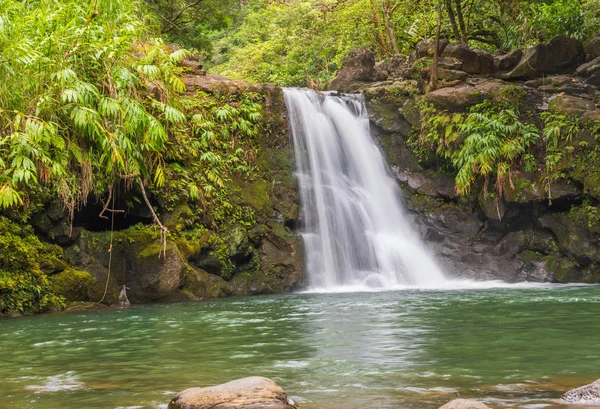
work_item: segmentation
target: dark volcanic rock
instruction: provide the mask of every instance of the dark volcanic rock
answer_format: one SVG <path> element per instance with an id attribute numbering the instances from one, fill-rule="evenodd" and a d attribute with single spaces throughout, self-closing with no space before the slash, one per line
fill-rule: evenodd
<path id="1" fill-rule="evenodd" d="M 589 60 L 596 59 L 594 58 L 600 57 L 600 36 L 597 36 L 584 43 L 583 47 L 586 55 L 586 58 Z"/>
<path id="2" fill-rule="evenodd" d="M 523 56 L 517 66 L 511 71 L 503 75 L 502 78 L 509 79 L 517 79 L 522 78 L 529 79 L 538 77 L 547 74 L 559 73 L 572 71 L 577 65 L 583 61 L 584 57 L 583 47 L 580 41 L 575 39 L 564 36 L 556 36 L 547 43 L 540 44 L 525 51 Z"/>
<path id="3" fill-rule="evenodd" d="M 463 43 L 452 43 L 446 47 L 441 57 L 448 58 L 454 58 L 462 62 L 460 69 L 469 74 L 492 74 L 495 72 L 494 59 L 490 53 L 481 50 L 471 49 Z"/>
<path id="4" fill-rule="evenodd" d="M 375 80 L 376 76 L 375 67 L 375 57 L 372 51 L 368 49 L 355 49 L 344 59 L 343 64 L 336 77 L 327 84 L 327 88 L 331 90 L 337 90 L 343 92 L 350 92 L 356 90 L 357 86 L 356 83 L 362 83 Z"/>
<path id="5" fill-rule="evenodd" d="M 417 43 L 414 50 L 410 55 L 409 61 L 412 62 L 422 58 L 431 58 L 434 56 L 435 44 L 435 39 L 431 38 L 432 39 L 421 40 Z M 449 42 L 447 39 L 440 39 L 438 50 L 439 55 L 442 55 Z"/>
<path id="6" fill-rule="evenodd" d="M 425 100 L 440 109 L 445 109 L 453 111 L 463 110 L 482 101 L 482 97 L 478 90 L 474 87 L 466 84 L 460 84 L 456 86 L 439 89 L 430 93 L 425 96 Z"/>
<path id="7" fill-rule="evenodd" d="M 494 64 L 498 71 L 506 71 L 511 69 L 515 67 L 522 57 L 524 52 L 520 49 L 516 49 L 506 54 L 494 56 Z"/>

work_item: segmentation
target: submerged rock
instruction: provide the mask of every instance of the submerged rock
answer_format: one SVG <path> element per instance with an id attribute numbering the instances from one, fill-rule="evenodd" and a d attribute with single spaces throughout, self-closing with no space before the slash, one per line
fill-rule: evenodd
<path id="1" fill-rule="evenodd" d="M 440 409 L 490 409 L 490 407 L 479 401 L 472 399 L 455 399 L 440 407 Z"/>
<path id="2" fill-rule="evenodd" d="M 297 409 L 296 405 L 276 383 L 269 379 L 255 376 L 236 380 L 216 386 L 203 388 L 193 388 L 187 389 L 177 394 L 168 405 L 168 409 Z"/>
<path id="3" fill-rule="evenodd" d="M 563 402 L 570 404 L 576 403 L 577 404 L 600 404 L 600 379 L 592 383 L 572 390 L 567 392 L 563 394 L 561 398 Z"/>

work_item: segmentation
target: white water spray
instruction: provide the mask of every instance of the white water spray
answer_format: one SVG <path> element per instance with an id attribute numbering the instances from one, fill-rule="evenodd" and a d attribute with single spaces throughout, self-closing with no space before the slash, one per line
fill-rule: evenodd
<path id="1" fill-rule="evenodd" d="M 333 290 L 341 287 L 386 289 L 409 286 L 442 287 L 445 277 L 425 248 L 417 234 L 413 231 L 400 199 L 396 183 L 389 174 L 383 155 L 370 136 L 369 121 L 362 95 L 338 96 L 297 89 L 285 89 L 284 93 L 295 150 L 296 164 L 305 224 L 303 235 L 309 284 L 312 289 Z"/>

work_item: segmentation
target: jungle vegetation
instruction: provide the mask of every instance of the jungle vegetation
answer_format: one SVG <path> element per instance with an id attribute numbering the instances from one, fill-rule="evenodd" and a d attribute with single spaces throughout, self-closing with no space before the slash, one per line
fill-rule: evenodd
<path id="1" fill-rule="evenodd" d="M 113 211 L 114 196 L 126 194 L 131 206 L 146 207 L 163 234 L 168 233 L 154 210 L 157 199 L 166 209 L 180 202 L 193 203 L 202 215 L 204 225 L 213 226 L 225 221 L 253 224 L 253 212 L 233 204 L 229 187 L 232 178 L 252 178 L 258 146 L 257 139 L 264 127 L 263 96 L 249 93 L 242 96 L 186 94 L 181 60 L 197 57 L 208 71 L 255 82 L 273 82 L 283 86 L 320 85 L 334 77 L 348 51 L 358 47 L 371 48 L 381 61 L 410 52 L 419 40 L 439 35 L 487 50 L 506 49 L 529 46 L 561 33 L 584 40 L 600 32 L 600 0 L 149 0 L 0 0 L 0 246 L 0 314 L 7 311 L 42 311 L 63 301 L 52 292 L 46 274 L 57 267 L 46 260 L 55 260 L 58 249 L 41 242 L 30 227 L 23 227 L 31 215 L 51 200 L 58 198 L 72 222 L 75 213 L 90 201 L 100 201 L 104 216 Z M 515 121 L 518 111 L 499 112 L 488 108 L 451 119 L 439 116 L 428 122 L 432 131 L 424 140 L 434 147 L 440 144 L 439 121 L 453 121 L 455 131 L 466 143 L 440 153 L 446 161 L 460 171 L 459 189 L 467 193 L 475 176 L 503 176 L 537 138 L 530 127 Z M 493 133 L 493 144 L 488 144 L 485 157 L 477 158 L 472 153 Z M 556 125 L 546 130 L 549 142 L 557 138 Z M 476 159 L 480 175 L 471 174 Z M 548 147 L 557 156 L 555 142 Z M 38 260 L 40 254 L 48 254 L 44 262 Z M 549 124 L 557 123 L 556 118 L 546 118 Z"/>

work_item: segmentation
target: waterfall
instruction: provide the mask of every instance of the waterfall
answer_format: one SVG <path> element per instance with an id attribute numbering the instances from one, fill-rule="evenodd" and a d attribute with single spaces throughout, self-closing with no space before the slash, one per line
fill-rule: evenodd
<path id="1" fill-rule="evenodd" d="M 362 95 L 338 95 L 298 89 L 284 89 L 284 95 L 289 117 L 289 125 L 294 143 L 297 175 L 304 220 L 303 238 L 309 284 L 312 289 L 333 290 L 341 287 L 368 288 L 395 288 L 409 286 L 438 286 L 445 281 L 443 274 L 425 248 L 407 216 L 396 183 L 390 175 L 384 157 L 371 137 L 368 117 Z"/>

